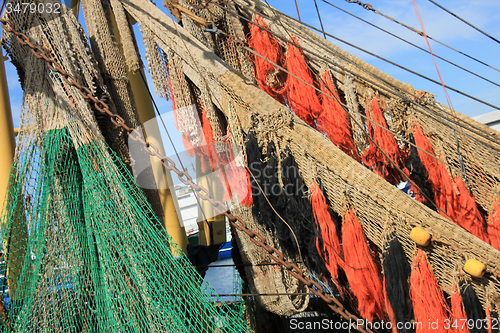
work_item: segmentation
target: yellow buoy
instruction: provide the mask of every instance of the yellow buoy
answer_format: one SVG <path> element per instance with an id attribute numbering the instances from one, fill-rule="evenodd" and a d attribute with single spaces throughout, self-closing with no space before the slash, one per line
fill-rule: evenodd
<path id="1" fill-rule="evenodd" d="M 464 266 L 464 271 L 474 277 L 479 278 L 483 277 L 486 271 L 486 265 L 477 260 L 473 259 L 468 259 Z"/>
<path id="2" fill-rule="evenodd" d="M 425 247 L 429 245 L 431 240 L 431 235 L 421 227 L 414 227 L 410 233 L 410 236 L 413 241 L 417 244 L 421 246 Z"/>

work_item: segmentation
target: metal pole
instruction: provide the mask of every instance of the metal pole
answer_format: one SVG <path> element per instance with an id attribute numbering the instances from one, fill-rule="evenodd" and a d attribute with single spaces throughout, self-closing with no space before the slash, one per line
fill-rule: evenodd
<path id="1" fill-rule="evenodd" d="M 8 196 L 9 192 L 9 179 L 13 162 L 15 147 L 14 129 L 13 124 L 10 101 L 4 63 L 7 58 L 3 56 L 3 49 L 0 48 L 0 148 L 0 203 L 6 200 L 5 210 L 2 210 L 1 220 L 3 224 L 7 223 L 9 216 L 2 214 L 7 214 L 9 205 L 22 205 L 22 200 L 20 203 L 21 198 L 12 198 Z M 6 275 L 8 280 L 10 297 L 13 299 L 17 297 L 15 287 L 23 266 L 26 248 L 27 227 L 25 223 L 24 214 L 21 214 L 22 210 L 22 206 L 15 208 L 18 216 L 12 217 L 17 220 L 11 224 L 10 235 L 4 235 L 3 248 L 4 256 L 4 260 L 7 260 L 7 270 Z M 10 254 L 15 254 L 15 258 L 9 258 Z"/>
<path id="2" fill-rule="evenodd" d="M 75 17 L 78 18 L 79 14 L 80 0 L 72 0 L 71 7 L 72 12 Z"/>
<path id="3" fill-rule="evenodd" d="M 199 235 L 199 243 L 202 245 L 214 245 L 226 242 L 226 223 L 224 215 L 217 215 L 216 211 L 210 203 L 206 201 L 201 201 L 198 209 L 199 213 L 198 219 Z M 203 156 L 196 156 L 196 169 L 197 183 L 211 191 L 210 192 L 211 196 L 217 200 L 221 200 L 223 196 L 222 189 L 222 185 L 216 175 L 212 172 L 209 159 Z M 208 172 L 203 173 L 202 163 L 202 159 L 205 159 L 204 164 Z"/>
<path id="4" fill-rule="evenodd" d="M 172 185 L 172 181 L 169 173 L 166 173 L 164 167 L 152 156 L 151 161 L 154 175 L 164 212 L 164 225 L 167 231 L 182 250 L 187 254 L 187 238 L 184 226 L 181 224 L 173 197 L 168 184 Z M 161 154 L 165 155 L 165 152 L 161 138 L 160 131 L 156 118 L 155 112 L 148 90 L 147 84 L 143 81 L 144 73 L 142 67 L 139 72 L 135 73 L 127 71 L 137 108 L 140 122 L 144 124 L 148 121 L 147 134 L 143 127 L 146 140 L 159 148 Z M 113 28 L 116 40 L 123 56 L 123 48 L 120 36 L 114 15 L 111 15 L 113 24 Z"/>

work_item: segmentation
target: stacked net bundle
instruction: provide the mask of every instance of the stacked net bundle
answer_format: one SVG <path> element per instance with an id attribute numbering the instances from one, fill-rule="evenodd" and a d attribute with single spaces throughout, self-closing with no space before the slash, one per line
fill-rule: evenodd
<path id="1" fill-rule="evenodd" d="M 185 62 L 173 49 L 164 45 L 160 48 L 158 39 L 150 30 L 149 25 L 152 21 L 139 18 L 144 42 L 146 46 L 146 58 L 157 90 L 161 90 L 164 85 L 168 86 L 167 94 L 173 103 L 177 129 L 181 133 L 184 146 L 189 153 L 202 159 L 201 170 L 213 172 L 218 176 L 214 183 L 226 193 L 225 199 L 230 199 L 231 213 L 243 217 L 250 228 L 266 236 L 269 244 L 280 248 L 278 242 L 273 241 L 273 234 L 263 226 L 256 223 L 252 214 L 250 186 L 251 177 L 246 170 L 247 160 L 245 137 L 234 105 L 223 99 L 220 105 L 216 105 L 208 98 L 215 87 L 207 89 L 206 81 L 201 80 L 195 85 L 183 72 Z M 256 251 L 251 242 L 242 232 L 236 232 L 232 242 L 239 244 L 243 261 L 249 266 L 245 269 L 252 278 L 251 291 L 257 294 L 272 294 L 283 293 L 280 295 L 259 297 L 259 301 L 266 310 L 281 315 L 290 315 L 305 310 L 309 303 L 309 297 L 304 294 L 307 290 L 307 286 L 293 278 L 285 269 L 271 266 L 272 261 L 264 250 Z M 206 43 L 205 39 L 201 38 L 201 29 L 188 23 L 191 19 L 183 17 L 184 26 Z M 165 63 L 158 65 L 155 54 L 163 54 Z M 242 63 L 249 59 L 248 58 L 233 58 L 234 63 Z M 290 257 L 287 253 L 286 257 L 293 260 L 299 259 L 295 253 Z M 239 25 L 235 23 L 234 30 L 238 29 Z M 205 14 L 209 15 L 211 11 L 207 10 Z M 169 79 L 164 82 L 165 76 Z M 304 270 L 305 266 L 299 264 Z"/>
<path id="2" fill-rule="evenodd" d="M 175 53 L 184 61 L 181 72 L 197 85 L 208 82 L 212 102 L 228 105 L 219 109 L 229 118 L 229 110 L 234 110 L 247 140 L 253 132 L 263 170 L 269 167 L 274 157 L 268 154 L 271 141 L 276 146 L 277 166 L 272 162 L 272 168 L 283 172 L 283 159 L 292 154 L 300 174 L 297 178 L 307 188 L 300 196 L 305 201 L 300 210 L 293 211 L 283 220 L 263 216 L 261 225 L 270 229 L 281 222 L 295 223 L 300 228 L 316 225 L 306 205 L 315 179 L 322 179 L 324 196 L 330 201 L 317 223 L 316 240 L 304 232 L 289 244 L 290 237 L 283 237 L 291 249 L 294 243 L 307 243 L 308 250 L 300 249 L 302 253 L 313 253 L 312 247 L 316 246 L 321 258 L 340 257 L 335 266 L 330 262 L 327 268 L 332 276 L 345 264 L 342 255 L 330 241 L 330 248 L 324 242 L 335 237 L 325 231 L 340 219 L 345 223 L 347 210 L 359 221 L 355 229 L 362 232 L 351 233 L 353 248 L 365 248 L 364 262 L 371 262 L 369 273 L 348 277 L 349 285 L 359 283 L 361 276 L 382 276 L 387 281 L 403 281 L 409 277 L 385 276 L 375 252 L 382 253 L 388 235 L 392 234 L 399 240 L 403 254 L 399 253 L 398 264 L 414 262 L 423 267 L 426 261 L 430 268 L 415 275 L 412 303 L 417 316 L 421 316 L 427 305 L 417 299 L 426 293 L 426 288 L 438 294 L 444 292 L 451 295 L 455 280 L 453 274 L 461 274 L 465 262 L 472 257 L 486 264 L 486 275 L 481 279 L 468 277 L 468 282 L 483 306 L 496 299 L 499 290 L 497 266 L 500 262 L 500 253 L 434 206 L 428 207 L 391 184 L 416 176 L 415 172 L 422 172 L 420 179 L 430 178 L 423 173 L 420 152 L 413 154 L 409 175 L 403 170 L 414 147 L 411 143 L 413 112 L 428 112 L 435 116 L 432 105 L 421 105 L 422 99 L 412 99 L 415 90 L 378 71 L 301 27 L 286 16 L 281 16 L 272 23 L 270 18 L 280 14 L 258 1 L 236 1 L 237 11 L 253 23 L 257 14 L 267 15 L 266 24 L 287 50 L 297 49 L 294 63 L 303 70 L 294 72 L 319 89 L 309 89 L 310 99 L 323 107 L 325 96 L 317 90 L 332 90 L 329 95 L 343 106 L 351 120 L 352 132 L 341 136 L 351 135 L 358 154 L 362 156 L 377 144 L 386 150 L 387 157 L 378 150 L 376 159 L 370 169 L 360 163 L 353 151 L 351 142 L 336 147 L 326 134 L 315 130 L 322 111 L 311 107 L 312 102 L 298 99 L 296 93 L 289 94 L 291 85 L 296 92 L 300 82 L 289 83 L 288 63 L 280 63 L 284 69 L 267 70 L 266 85 L 274 84 L 277 78 L 285 81 L 285 98 L 278 101 L 254 85 L 248 84 L 237 70 L 230 67 L 201 43 L 196 43 L 187 32 L 142 0 L 133 0 L 135 6 L 125 5 L 126 10 L 136 19 L 154 30 L 158 45 Z M 487 215 L 480 208 L 481 203 L 477 197 L 471 197 L 462 179 L 453 173 L 457 170 L 445 160 L 441 167 L 448 176 L 460 190 L 465 215 L 473 218 L 475 214 Z M 432 234 L 432 244 L 416 256 L 416 244 L 410 237 L 410 230 L 418 226 Z M 497 152 L 493 140 L 475 135 L 471 129 L 469 140 L 476 142 L 479 150 Z M 310 272 L 328 280 L 328 274 L 319 266 L 315 267 L 313 255 L 305 260 Z M 356 297 L 359 306 L 371 317 L 373 313 L 367 310 L 367 298 L 359 287 Z M 495 161 L 477 159 L 478 170 L 484 173 Z M 381 144 L 385 141 L 376 139 L 380 133 L 389 134 L 393 139 L 389 148 Z M 435 154 L 440 153 L 440 140 L 435 138 L 435 133 L 425 133 L 430 135 Z M 384 290 L 377 282 L 377 296 L 384 298 L 383 293 L 394 295 L 393 290 Z M 385 316 L 380 308 L 389 303 L 381 299 L 377 306 L 376 316 Z M 281 213 L 279 201 L 267 196 L 277 213 Z M 325 72 L 331 76 L 331 84 L 319 85 Z M 442 142 L 452 145 L 448 134 L 453 134 L 453 128 L 449 127 Z M 288 109 L 298 105 L 305 116 L 294 114 Z M 391 172 L 374 173 L 376 167 L 392 168 Z M 473 188 L 482 184 L 469 177 L 466 181 Z M 279 243 L 279 232 L 272 234 L 272 242 Z M 282 176 L 277 181 L 282 188 L 288 184 Z M 291 31 L 296 34 L 296 42 L 288 38 Z M 344 231 L 340 227 L 337 234 L 340 240 Z M 258 250 L 254 247 L 247 250 L 258 255 Z M 250 163 L 250 151 L 247 146 L 247 162 Z M 367 122 L 372 125 L 369 134 L 366 130 Z M 268 213 L 258 209 L 257 216 Z M 474 160 L 463 152 L 464 159 Z M 399 317 L 398 309 L 393 309 L 395 316 Z M 331 215 L 331 224 L 324 216 Z M 430 156 L 435 162 L 440 156 Z"/>
<path id="3" fill-rule="evenodd" d="M 15 332 L 248 332 L 243 315 L 225 306 L 210 287 L 202 287 L 202 279 L 186 258 L 177 254 L 182 252 L 169 235 L 158 229 L 159 221 L 124 163 L 106 144 L 97 124 L 92 106 L 83 99 L 78 90 L 64 83 L 59 74 L 49 70 L 44 60 L 38 59 L 10 33 L 4 31 L 3 39 L 10 57 L 17 67 L 25 94 L 15 158 L 9 182 L 9 189 L 2 218 L 1 231 L 4 256 L 3 296 L 10 295 L 7 313 Z M 16 29 L 23 31 L 33 43 L 49 48 L 63 69 L 75 77 L 76 81 L 90 89 L 98 73 L 86 46 L 87 42 L 77 20 L 61 5 L 61 15 L 6 15 Z"/>
<path id="4" fill-rule="evenodd" d="M 321 74 L 327 69 L 334 77 L 340 93 L 340 101 L 351 118 L 354 140 L 360 152 L 364 152 L 370 145 L 365 127 L 366 122 L 370 115 L 366 110 L 374 97 L 383 100 L 385 105 L 384 114 L 389 129 L 400 145 L 409 149 L 408 140 L 411 133 L 411 124 L 416 120 L 430 139 L 438 158 L 445 162 L 452 177 L 459 176 L 473 195 L 476 202 L 485 212 L 490 212 L 500 193 L 499 174 L 500 150 L 500 134 L 484 125 L 434 102 L 432 94 L 418 90 L 393 78 L 320 37 L 304 27 L 300 23 L 285 15 L 279 16 L 277 11 L 261 1 L 250 2 L 242 0 L 235 0 L 236 5 L 251 27 L 259 14 L 282 46 L 286 48 L 291 35 L 296 36 L 298 43 L 309 60 L 309 67 Z M 322 80 L 318 77 L 315 84 L 319 87 Z"/>

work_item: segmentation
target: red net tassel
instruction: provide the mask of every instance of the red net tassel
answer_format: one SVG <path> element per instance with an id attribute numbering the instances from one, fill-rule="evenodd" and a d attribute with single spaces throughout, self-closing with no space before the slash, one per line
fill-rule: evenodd
<path id="1" fill-rule="evenodd" d="M 348 279 L 352 291 L 358 302 L 358 310 L 361 316 L 369 321 L 373 321 L 376 316 L 379 320 L 385 318 L 383 288 L 379 271 L 369 248 L 361 225 L 351 209 L 345 216 L 343 224 L 343 234 L 342 238 L 343 242 L 344 258 L 344 270 Z"/>
<path id="2" fill-rule="evenodd" d="M 458 192 L 457 197 L 452 201 L 458 205 L 451 211 L 449 213 L 461 227 L 467 230 L 480 239 L 488 243 L 490 243 L 488 235 L 486 232 L 486 226 L 484 220 L 479 211 L 474 198 L 468 191 L 461 178 L 457 176 L 454 181 Z"/>
<path id="3" fill-rule="evenodd" d="M 435 202 L 440 210 L 440 214 L 455 221 L 460 226 L 485 242 L 489 243 L 489 238 L 486 232 L 486 225 L 478 209 L 473 196 L 468 191 L 460 177 L 452 178 L 447 169 L 445 164 L 434 158 L 434 152 L 429 141 L 418 124 L 414 121 L 412 129 L 416 145 L 431 154 L 432 156 L 424 152 L 419 149 L 418 153 L 423 165 L 428 173 L 430 182 L 434 192 Z"/>
<path id="4" fill-rule="evenodd" d="M 387 131 L 388 127 L 379 105 L 377 98 L 372 98 L 371 103 L 372 114 L 370 117 L 370 109 L 367 105 L 366 112 L 368 117 L 367 124 L 369 134 L 373 139 L 387 155 L 390 159 L 398 165 L 400 165 L 400 150 L 394 137 Z M 363 161 L 368 167 L 372 167 L 374 172 L 393 184 L 398 184 L 400 178 L 398 173 L 380 150 L 380 149 L 373 144 L 372 143 L 363 155 Z"/>
<path id="5" fill-rule="evenodd" d="M 251 193 L 250 175 L 248 173 L 245 167 L 241 167 L 237 166 L 234 159 L 226 165 L 221 167 L 221 171 L 223 171 L 224 175 L 223 182 L 225 182 L 226 191 L 225 192 L 223 201 L 229 201 L 231 197 L 243 206 L 248 207 L 252 205 L 253 201 Z"/>
<path id="6" fill-rule="evenodd" d="M 323 260 L 338 290 L 341 292 L 343 291 L 338 281 L 338 272 L 339 266 L 341 267 L 342 260 L 340 256 L 341 252 L 341 248 L 335 225 L 331 218 L 326 200 L 316 181 L 313 181 L 311 188 L 311 199 L 314 217 L 316 222 L 317 229 L 319 232 L 323 241 L 323 251 L 320 247 L 319 238 L 316 239 L 316 245 L 318 252 Z"/>
<path id="7" fill-rule="evenodd" d="M 250 35 L 248 38 L 249 47 L 257 53 L 261 55 L 262 57 L 256 55 L 250 54 L 250 59 L 252 59 L 255 69 L 255 77 L 259 87 L 280 102 L 284 104 L 283 85 L 279 77 L 284 73 L 279 72 L 277 68 L 268 61 L 262 58 L 265 58 L 276 64 L 283 65 L 284 59 L 281 45 L 278 42 L 268 31 L 264 30 L 265 29 L 269 30 L 269 28 L 260 15 L 257 15 L 254 21 L 255 24 L 250 24 Z"/>
<path id="8" fill-rule="evenodd" d="M 435 154 L 433 149 L 429 141 L 423 132 L 421 128 L 417 122 L 413 122 L 412 131 L 414 135 L 415 145 L 420 148 L 416 151 L 418 151 L 418 155 L 420 159 L 428 174 L 431 185 L 435 191 L 440 187 L 441 177 L 440 172 L 438 169 L 438 162 L 436 158 L 434 158 Z"/>
<path id="9" fill-rule="evenodd" d="M 491 321 L 492 323 L 491 313 L 491 309 L 492 311 L 491 305 L 487 305 L 485 313 L 486 313 L 486 317 L 485 326 L 488 327 L 487 331 L 488 333 L 492 333 L 492 328 Z"/>
<path id="10" fill-rule="evenodd" d="M 359 162 L 361 161 L 358 151 L 352 139 L 352 126 L 348 115 L 344 110 L 339 102 L 339 97 L 328 72 L 326 72 L 322 75 L 321 90 L 325 95 L 322 98 L 322 107 L 323 111 L 319 114 L 317 121 L 317 126 L 318 130 L 326 134 L 330 141 L 340 148 L 343 151 Z"/>
<path id="11" fill-rule="evenodd" d="M 215 169 L 214 161 L 216 152 L 213 151 L 215 141 L 212 128 L 208 117 L 206 109 L 204 109 L 202 117 L 202 128 L 204 137 L 206 144 L 204 147 L 198 147 L 201 148 L 201 154 L 205 155 L 205 157 L 208 157 L 210 162 L 211 170 Z M 203 172 L 207 172 L 205 165 L 203 163 Z"/>
<path id="12" fill-rule="evenodd" d="M 500 250 L 500 198 L 498 198 L 497 202 L 493 204 L 492 210 L 489 215 L 488 220 L 487 227 L 487 231 L 490 241 L 491 245 L 498 250 Z"/>
<path id="13" fill-rule="evenodd" d="M 317 94 L 314 88 L 314 81 L 310 70 L 301 51 L 291 43 L 289 43 L 287 48 L 286 59 L 286 66 L 288 71 L 294 75 L 289 75 L 286 84 L 287 101 L 290 108 L 296 115 L 310 125 L 311 127 L 316 128 L 314 119 L 318 117 L 322 111 L 322 107 Z M 292 38 L 293 43 L 298 44 L 297 39 Z"/>
<path id="14" fill-rule="evenodd" d="M 416 256 L 411 266 L 410 287 L 410 296 L 412 300 L 415 317 L 415 322 L 419 322 L 423 324 L 416 332 L 434 333 L 447 332 L 443 324 L 445 319 L 449 319 L 447 305 L 443 293 L 436 280 L 427 262 L 425 254 L 422 249 L 418 249 Z M 438 323 L 437 327 L 430 327 L 429 321 Z"/>
<path id="15" fill-rule="evenodd" d="M 458 291 L 456 284 L 453 284 L 452 287 L 451 303 L 452 315 L 452 323 L 456 320 L 457 324 L 457 333 L 469 333 L 467 325 L 462 325 L 467 319 L 463 306 L 460 294 Z"/>

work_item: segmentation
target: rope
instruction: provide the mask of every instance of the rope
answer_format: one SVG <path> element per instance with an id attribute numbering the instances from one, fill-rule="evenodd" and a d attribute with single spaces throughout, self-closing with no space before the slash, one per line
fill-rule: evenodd
<path id="1" fill-rule="evenodd" d="M 312 51 L 308 51 L 307 53 L 319 60 L 339 68 L 371 84 L 381 90 L 389 92 L 396 95 L 406 101 L 413 104 L 429 113 L 428 115 L 435 117 L 433 119 L 447 126 L 450 122 L 483 138 L 496 144 L 500 144 L 498 140 L 492 136 L 488 136 L 481 130 L 468 123 L 455 120 L 450 120 L 433 110 L 420 104 L 416 104 L 413 102 L 420 100 L 420 97 L 408 91 L 401 87 L 397 87 L 381 78 L 377 75 L 365 69 L 355 62 L 336 51 L 325 47 L 324 45 L 318 43 L 313 40 L 308 40 L 312 43 L 326 51 L 334 54 L 343 60 L 351 64 L 375 79 L 384 83 L 384 85 L 381 85 L 337 63 L 333 63 L 331 60 L 319 55 Z M 266 31 L 288 44 L 288 42 L 304 51 L 303 47 L 281 36 L 270 30 L 255 23 L 244 16 L 227 9 L 222 8 L 226 11 L 246 21 L 250 24 L 253 24 Z M 316 31 L 320 30 L 297 20 L 291 17 L 287 16 L 288 18 Z M 255 10 L 254 11 L 255 14 L 259 14 L 268 19 L 276 23 L 275 19 Z M 487 147 L 491 153 L 500 155 L 498 152 Z M 400 92 L 403 92 L 413 98 L 411 99 Z M 476 138 L 471 137 L 472 140 L 479 142 Z M 335 71 L 335 68 L 330 67 L 331 70 Z M 418 109 L 414 110 L 418 112 L 422 112 Z M 393 90 L 388 89 L 389 85 Z M 451 128 L 458 129 L 458 128 L 451 126 Z M 246 43 L 244 40 L 239 42 Z M 464 132 L 464 135 L 470 136 Z M 292 36 L 286 31 L 290 37 Z M 444 118 L 443 122 L 440 118 Z"/>
<path id="2" fill-rule="evenodd" d="M 453 107 L 451 99 L 448 94 L 442 78 L 440 74 L 439 69 L 436 62 L 428 39 L 426 35 L 424 25 L 418 9 L 418 5 L 417 5 L 415 0 L 412 0 L 413 5 L 420 25 L 430 51 L 439 77 L 449 106 L 453 113 L 455 113 L 454 107 Z M 460 152 L 460 147 L 457 136 L 455 130 L 453 130 L 456 142 L 457 148 L 458 157 L 461 168 L 465 175 L 465 180 L 467 180 L 466 176 L 467 176 L 464 165 L 462 156 Z M 477 163 L 474 154 L 473 154 L 466 138 L 464 139 L 475 164 L 476 168 L 479 172 L 484 183 L 484 176 Z M 481 194 L 485 203 L 486 201 L 482 188 L 480 188 Z"/>
<path id="3" fill-rule="evenodd" d="M 448 45 L 440 41 L 429 36 L 426 37 L 448 48 L 481 64 L 497 71 L 500 72 L 500 69 L 498 69 L 490 65 L 486 64 L 486 63 L 471 56 Z M 403 23 L 371 7 L 371 11 L 375 12 L 377 14 L 382 16 L 387 19 L 404 27 L 416 33 L 421 36 L 423 36 L 422 32 Z M 328 1 L 324 0 L 320 0 L 326 3 L 331 5 Z M 345 0 L 348 2 L 352 2 L 353 1 Z"/>
<path id="4" fill-rule="evenodd" d="M 432 3 L 450 14 L 458 19 L 476 30 L 486 36 L 498 43 L 500 44 L 500 41 L 492 36 L 476 27 L 467 21 L 463 19 L 437 3 L 435 1 L 431 0 L 428 0 Z"/>
<path id="5" fill-rule="evenodd" d="M 299 21 L 301 21 L 299 10 L 297 2 L 297 0 L 294 0 L 295 2 L 296 9 Z"/>
<path id="6" fill-rule="evenodd" d="M 418 7 L 415 0 L 411 0 L 424 36 L 430 52 L 436 69 L 438 75 L 447 101 L 449 108 L 454 111 L 453 105 L 448 93 L 437 64 L 428 39 L 425 30 L 422 18 L 421 18 Z M 463 162 L 463 158 L 460 152 L 460 147 L 457 136 L 455 130 L 453 130 L 456 143 L 457 147 L 457 152 L 459 160 L 460 165 L 463 173 L 467 176 Z"/>
<path id="7" fill-rule="evenodd" d="M 317 2 L 318 1 L 314 0 L 315 7 L 316 9 L 320 24 L 321 28 L 322 31 L 325 39 L 327 39 L 327 37 L 325 33 L 325 29 L 324 29 L 320 13 L 318 7 Z"/>
<path id="8" fill-rule="evenodd" d="M 337 6 L 326 1 L 323 1 L 333 7 L 361 21 L 377 29 L 414 47 L 420 50 L 429 54 L 433 54 L 425 49 L 399 36 L 372 23 L 367 21 L 362 18 L 347 11 Z M 500 84 L 499 84 L 465 68 L 434 53 L 434 56 L 460 69 L 486 81 L 496 86 L 500 87 Z"/>

